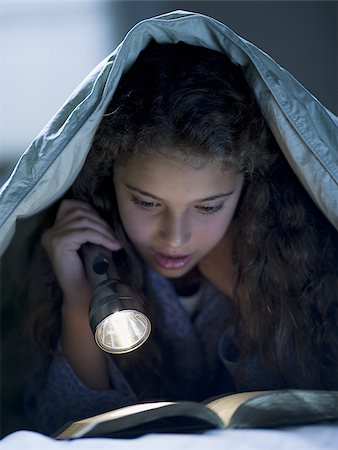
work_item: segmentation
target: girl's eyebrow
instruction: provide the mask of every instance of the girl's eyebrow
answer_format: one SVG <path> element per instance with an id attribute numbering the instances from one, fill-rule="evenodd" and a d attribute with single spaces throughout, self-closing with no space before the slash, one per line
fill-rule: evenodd
<path id="1" fill-rule="evenodd" d="M 230 192 L 217 194 L 212 196 L 201 199 L 197 199 L 192 202 L 192 203 L 196 203 L 210 201 L 225 197 L 228 197 L 234 193 L 234 190 L 231 190 Z M 136 187 L 126 184 L 126 187 L 131 190 L 137 192 L 142 195 L 152 198 L 158 201 L 163 201 L 162 199 L 154 195 Z"/>

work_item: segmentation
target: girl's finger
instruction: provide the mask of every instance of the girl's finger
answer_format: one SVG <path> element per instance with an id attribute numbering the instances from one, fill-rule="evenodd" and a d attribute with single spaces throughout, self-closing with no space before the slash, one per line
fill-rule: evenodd
<path id="1" fill-rule="evenodd" d="M 85 211 L 89 211 L 93 212 L 97 214 L 94 208 L 86 202 L 80 200 L 70 199 L 64 199 L 60 204 L 56 216 L 56 221 L 60 220 L 76 209 Z"/>
<path id="2" fill-rule="evenodd" d="M 104 234 L 113 242 L 115 250 L 121 248 L 121 244 L 115 236 L 112 229 L 106 221 L 89 205 L 87 203 L 75 200 L 64 200 L 59 209 L 54 226 L 56 230 L 62 230 L 68 228 L 91 227 Z"/>
<path id="3" fill-rule="evenodd" d="M 77 252 L 83 244 L 90 243 L 100 245 L 111 251 L 118 251 L 122 246 L 111 240 L 107 235 L 89 227 L 84 227 L 82 228 L 78 228 L 63 230 L 49 230 L 43 234 L 41 241 L 42 245 L 50 256 L 63 254 L 71 252 Z"/>

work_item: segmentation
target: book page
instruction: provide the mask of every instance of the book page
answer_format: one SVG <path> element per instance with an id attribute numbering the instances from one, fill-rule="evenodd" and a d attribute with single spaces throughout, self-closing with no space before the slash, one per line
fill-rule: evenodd
<path id="1" fill-rule="evenodd" d="M 217 413 L 224 423 L 224 427 L 227 427 L 229 425 L 231 418 L 237 409 L 246 401 L 251 398 L 258 396 L 258 395 L 266 393 L 268 391 L 253 391 L 249 392 L 243 392 L 229 395 L 218 398 L 207 403 L 208 408 L 212 410 Z"/>
<path id="2" fill-rule="evenodd" d="M 234 427 L 265 427 L 263 428 L 292 426 L 331 421 L 337 421 L 338 415 L 338 391 L 303 390 L 295 389 L 286 389 L 282 390 L 267 391 L 248 400 L 241 405 L 235 412 L 231 419 L 229 426 Z"/>
<path id="3" fill-rule="evenodd" d="M 247 392 L 231 395 L 210 402 L 206 405 L 218 414 L 224 422 L 225 427 L 246 428 L 257 428 L 262 427 L 266 428 L 292 426 L 331 421 L 337 422 L 338 416 L 338 391 L 303 390 L 291 389 L 284 390 L 278 390 Z"/>
<path id="4" fill-rule="evenodd" d="M 71 437 L 75 438 L 80 437 L 84 435 L 97 425 L 97 423 L 113 420 L 128 416 L 142 412 L 157 409 L 169 405 L 176 403 L 174 402 L 154 402 L 150 403 L 137 404 L 128 406 L 120 408 L 87 418 L 71 423 L 68 428 L 55 437 L 58 439 L 63 439 Z"/>

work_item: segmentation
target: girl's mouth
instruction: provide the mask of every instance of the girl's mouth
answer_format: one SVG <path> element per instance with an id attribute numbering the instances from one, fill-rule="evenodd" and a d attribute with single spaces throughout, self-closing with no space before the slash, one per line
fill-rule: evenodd
<path id="1" fill-rule="evenodd" d="M 154 252 L 153 255 L 154 260 L 155 260 L 158 265 L 165 269 L 175 270 L 180 269 L 186 266 L 190 261 L 192 257 L 192 255 L 179 255 L 171 256 L 163 254 L 158 252 Z"/>

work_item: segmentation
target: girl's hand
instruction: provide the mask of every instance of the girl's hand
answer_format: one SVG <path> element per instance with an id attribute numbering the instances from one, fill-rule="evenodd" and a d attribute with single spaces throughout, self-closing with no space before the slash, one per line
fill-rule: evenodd
<path id="1" fill-rule="evenodd" d="M 91 289 L 86 276 L 83 264 L 78 252 L 82 245 L 88 242 L 94 244 L 98 244 L 112 251 L 116 251 L 121 249 L 121 245 L 114 236 L 112 230 L 106 222 L 97 213 L 90 205 L 82 201 L 76 200 L 63 200 L 59 207 L 54 225 L 43 234 L 41 241 L 43 246 L 50 258 L 55 274 L 63 292 L 64 304 L 67 303 L 72 306 L 77 305 L 88 306 L 91 295 Z"/>

